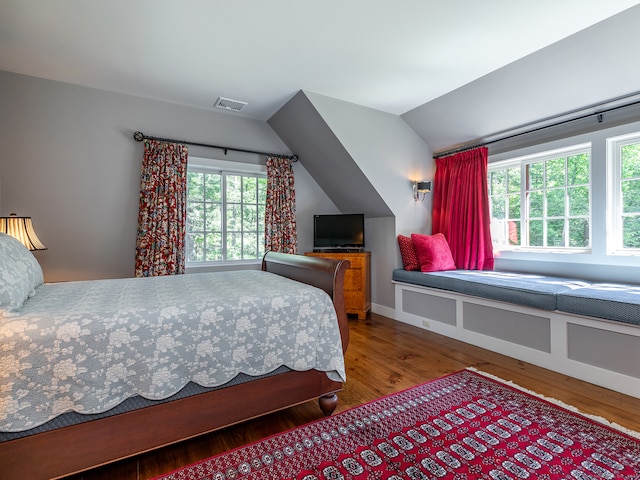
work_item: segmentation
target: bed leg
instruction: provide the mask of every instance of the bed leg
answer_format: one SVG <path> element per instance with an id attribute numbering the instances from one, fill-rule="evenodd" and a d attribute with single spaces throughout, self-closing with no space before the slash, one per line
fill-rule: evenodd
<path id="1" fill-rule="evenodd" d="M 333 413 L 337 406 L 338 401 L 338 397 L 335 393 L 331 393 L 323 396 L 319 398 L 319 405 L 321 410 L 326 416 L 330 416 Z"/>

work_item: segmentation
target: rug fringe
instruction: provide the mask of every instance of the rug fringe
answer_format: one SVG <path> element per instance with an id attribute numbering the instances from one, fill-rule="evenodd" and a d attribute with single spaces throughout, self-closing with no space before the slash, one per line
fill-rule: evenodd
<path id="1" fill-rule="evenodd" d="M 550 397 L 545 396 L 534 391 L 525 388 L 509 380 L 506 380 L 492 374 L 480 370 L 471 366 L 470 367 L 466 367 L 466 369 L 508 385 L 524 392 L 528 394 L 542 399 L 546 401 L 557 405 L 565 409 L 581 415 L 606 426 L 624 433 L 632 437 L 640 439 L 640 432 L 635 431 L 627 428 L 614 422 L 612 422 L 603 417 L 586 413 L 575 407 L 560 400 Z"/>

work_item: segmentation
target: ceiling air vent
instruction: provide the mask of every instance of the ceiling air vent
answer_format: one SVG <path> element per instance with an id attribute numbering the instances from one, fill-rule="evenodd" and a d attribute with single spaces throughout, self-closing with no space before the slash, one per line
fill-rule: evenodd
<path id="1" fill-rule="evenodd" d="M 215 103 L 214 107 L 226 110 L 229 110 L 237 112 L 241 111 L 247 104 L 246 102 L 243 102 L 226 98 L 219 97 Z"/>

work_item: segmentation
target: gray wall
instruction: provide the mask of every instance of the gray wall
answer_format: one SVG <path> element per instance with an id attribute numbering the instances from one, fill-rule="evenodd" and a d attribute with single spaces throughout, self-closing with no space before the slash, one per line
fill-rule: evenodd
<path id="1" fill-rule="evenodd" d="M 301 160 L 343 213 L 365 212 L 365 243 L 372 256 L 372 309 L 385 313 L 384 306 L 393 309 L 395 305 L 394 289 L 391 283 L 392 269 L 402 266 L 395 236 L 414 232 L 429 233 L 431 228 L 431 200 L 429 196 L 425 202 L 414 202 L 412 195 L 412 180 L 433 179 L 434 164 L 430 149 L 406 123 L 398 116 L 310 92 L 305 91 L 299 93 L 270 119 L 269 123 L 290 147 L 302 155 Z"/>
<path id="2" fill-rule="evenodd" d="M 132 133 L 138 129 L 148 135 L 175 138 L 269 152 L 288 152 L 287 147 L 265 122 L 217 112 L 197 109 L 4 72 L 0 72 L 0 145 L 0 215 L 15 213 L 33 218 L 36 231 L 48 250 L 34 253 L 44 269 L 46 282 L 133 276 L 139 189 L 139 177 L 143 145 L 132 140 Z M 335 209 L 333 204 L 299 163 L 294 168 L 296 175 L 297 210 L 300 220 L 300 247 L 307 250 L 312 244 L 309 222 L 316 208 Z M 225 158 L 221 150 L 190 147 L 190 155 L 253 162 L 265 161 L 263 157 L 230 152 Z"/>

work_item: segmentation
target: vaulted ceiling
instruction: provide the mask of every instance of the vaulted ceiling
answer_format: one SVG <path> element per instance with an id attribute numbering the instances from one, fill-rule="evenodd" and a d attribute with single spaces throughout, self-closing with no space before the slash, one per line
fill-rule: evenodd
<path id="1" fill-rule="evenodd" d="M 534 2 L 455 0 L 344 1 L 254 0 L 240 1 L 168 0 L 4 0 L 0 9 L 0 70 L 23 74 L 208 109 L 220 96 L 248 103 L 240 113 L 227 113 L 268 120 L 302 89 L 403 117 L 434 151 L 521 124 L 637 91 L 640 8 L 633 0 L 541 0 Z"/>

